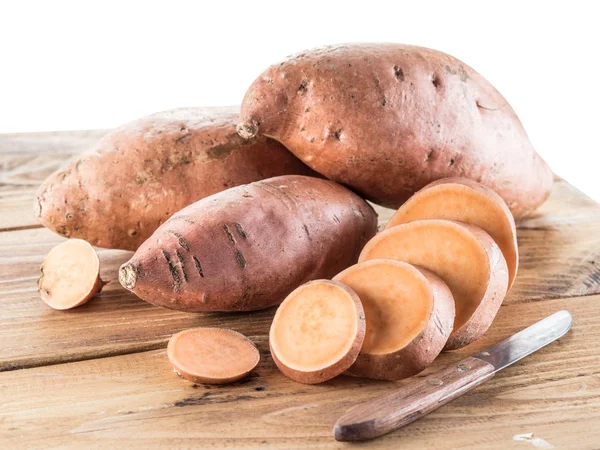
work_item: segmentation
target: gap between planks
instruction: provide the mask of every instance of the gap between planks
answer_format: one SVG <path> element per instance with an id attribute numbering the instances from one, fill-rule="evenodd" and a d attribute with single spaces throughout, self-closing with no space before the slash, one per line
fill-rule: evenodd
<path id="1" fill-rule="evenodd" d="M 12 227 L 0 228 L 0 232 L 5 232 L 18 231 L 34 229 L 43 228 L 42 224 L 38 224 L 36 225 L 33 224 L 31 225 L 16 226 Z"/>

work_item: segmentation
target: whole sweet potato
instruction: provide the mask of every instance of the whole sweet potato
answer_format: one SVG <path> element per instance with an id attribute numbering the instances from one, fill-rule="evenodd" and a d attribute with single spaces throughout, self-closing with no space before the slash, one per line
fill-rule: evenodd
<path id="1" fill-rule="evenodd" d="M 453 57 L 435 50 L 399 44 L 351 44 L 325 47 L 301 53 L 268 68 L 250 87 L 243 101 L 238 132 L 247 139 L 260 134 L 276 139 L 312 168 L 331 179 L 349 186 L 370 200 L 396 209 L 415 192 L 431 182 L 444 177 L 466 177 L 490 187 L 504 199 L 517 219 L 537 208 L 549 196 L 553 174 L 533 148 L 516 114 L 499 92 L 473 69 Z"/>
<path id="2" fill-rule="evenodd" d="M 235 131 L 238 108 L 183 108 L 158 113 L 127 124 L 106 135 L 94 147 L 48 178 L 39 189 L 35 206 L 36 214 L 43 225 L 64 236 L 82 238 L 96 246 L 134 250 L 145 240 L 172 214 L 195 201 L 231 187 L 283 174 L 309 174 L 314 173 L 277 142 L 263 137 L 251 142 L 241 139 Z"/>
<path id="3" fill-rule="evenodd" d="M 175 214 L 154 233 L 120 269 L 119 278 L 123 286 L 150 303 L 168 308 L 187 311 L 244 311 L 261 309 L 281 303 L 289 293 L 301 284 L 314 279 L 329 278 L 356 262 L 363 246 L 376 232 L 376 213 L 363 199 L 344 187 L 331 181 L 305 176 L 288 175 L 273 178 L 230 189 L 200 200 Z"/>

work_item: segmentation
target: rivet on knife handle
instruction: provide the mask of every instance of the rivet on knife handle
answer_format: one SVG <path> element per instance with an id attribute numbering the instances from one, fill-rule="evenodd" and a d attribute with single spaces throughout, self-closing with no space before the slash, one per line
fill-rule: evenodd
<path id="1" fill-rule="evenodd" d="M 337 441 L 353 441 L 371 439 L 387 433 L 414 421 L 488 379 L 494 374 L 494 366 L 476 358 L 470 357 L 442 370 L 401 387 L 390 394 L 359 405 L 348 411 L 343 417 L 339 419 L 334 428 L 334 436 Z"/>

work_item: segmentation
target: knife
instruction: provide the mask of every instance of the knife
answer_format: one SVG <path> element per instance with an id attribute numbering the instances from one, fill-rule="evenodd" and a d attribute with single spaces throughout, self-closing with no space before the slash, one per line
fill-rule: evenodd
<path id="1" fill-rule="evenodd" d="M 404 385 L 393 392 L 358 405 L 346 412 L 336 423 L 333 430 L 334 438 L 339 441 L 361 441 L 375 438 L 393 431 L 414 421 L 474 388 L 492 377 L 495 373 L 527 356 L 561 337 L 568 332 L 572 324 L 572 316 L 568 311 L 563 310 L 553 314 L 525 329 L 483 351 L 430 375 Z"/>

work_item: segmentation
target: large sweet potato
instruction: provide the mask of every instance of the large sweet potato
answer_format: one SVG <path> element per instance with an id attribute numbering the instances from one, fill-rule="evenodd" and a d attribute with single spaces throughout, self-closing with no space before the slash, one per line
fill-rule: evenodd
<path id="1" fill-rule="evenodd" d="M 349 186 L 370 200 L 396 209 L 415 192 L 434 180 L 447 177 L 466 177 L 490 187 L 504 199 L 516 218 L 522 217 L 543 203 L 550 193 L 553 173 L 533 148 L 516 114 L 499 92 L 477 72 L 452 56 L 430 49 L 397 44 L 353 44 L 326 47 L 300 53 L 267 69 L 250 87 L 243 101 L 238 132 L 247 139 L 260 134 L 276 139 L 312 168 L 331 179 Z"/>
<path id="2" fill-rule="evenodd" d="M 242 311 L 262 309 L 282 302 L 290 292 L 304 282 L 321 278 L 329 278 L 356 262 L 363 246 L 376 232 L 376 213 L 366 202 L 346 188 L 331 181 L 311 177 L 290 175 L 277 177 L 233 188 L 198 201 L 175 214 L 154 233 L 120 269 L 119 278 L 122 285 L 143 299 L 156 305 L 187 311 Z"/>
<path id="3" fill-rule="evenodd" d="M 48 178 L 38 191 L 35 207 L 37 217 L 43 225 L 64 236 L 82 238 L 96 246 L 134 250 L 145 240 L 172 214 L 195 201 L 231 187 L 283 174 L 309 174 L 314 173 L 277 142 L 264 138 L 249 142 L 239 137 L 235 131 L 238 108 L 183 108 L 155 114 L 127 124 L 108 134 L 91 149 Z"/>

